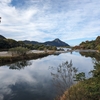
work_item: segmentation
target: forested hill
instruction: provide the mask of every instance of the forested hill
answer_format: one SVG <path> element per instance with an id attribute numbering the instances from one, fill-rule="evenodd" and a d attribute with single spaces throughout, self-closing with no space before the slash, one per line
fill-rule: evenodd
<path id="1" fill-rule="evenodd" d="M 96 50 L 100 49 L 100 36 L 99 36 L 94 40 L 90 41 L 86 41 L 79 44 L 79 46 L 75 46 L 74 49 L 92 49 Z"/>
<path id="2" fill-rule="evenodd" d="M 6 39 L 4 36 L 0 35 L 0 39 Z"/>

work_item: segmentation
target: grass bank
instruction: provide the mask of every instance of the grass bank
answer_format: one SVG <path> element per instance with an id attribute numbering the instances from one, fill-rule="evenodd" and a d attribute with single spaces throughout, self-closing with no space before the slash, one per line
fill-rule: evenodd
<path id="1" fill-rule="evenodd" d="M 31 53 L 24 56 L 1 56 L 0 59 L 0 66 L 3 65 L 10 64 L 8 63 L 13 63 L 17 61 L 26 60 L 36 59 L 48 56 L 49 55 L 51 55 L 55 53 L 53 52 L 50 52 L 46 53 Z"/>

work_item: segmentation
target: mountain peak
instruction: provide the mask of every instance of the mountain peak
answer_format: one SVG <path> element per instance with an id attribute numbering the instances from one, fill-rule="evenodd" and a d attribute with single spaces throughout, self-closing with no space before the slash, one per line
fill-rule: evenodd
<path id="1" fill-rule="evenodd" d="M 70 46 L 68 44 L 62 41 L 58 38 L 54 39 L 56 40 L 45 42 L 46 45 L 57 46 L 55 47 L 66 46 Z"/>
<path id="2" fill-rule="evenodd" d="M 55 41 L 62 41 L 58 38 L 57 38 L 55 39 L 53 40 Z"/>
<path id="3" fill-rule="evenodd" d="M 61 40 L 58 38 L 54 39 L 57 40 Z"/>
<path id="4" fill-rule="evenodd" d="M 58 38 L 57 38 L 53 41 L 57 42 L 61 42 L 62 41 Z"/>

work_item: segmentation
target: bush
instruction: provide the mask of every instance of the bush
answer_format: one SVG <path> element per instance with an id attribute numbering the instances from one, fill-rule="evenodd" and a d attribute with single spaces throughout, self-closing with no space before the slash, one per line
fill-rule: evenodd
<path id="1" fill-rule="evenodd" d="M 25 56 L 30 50 L 28 48 L 20 47 L 15 47 L 17 48 L 13 48 L 9 49 L 9 51 L 12 55 L 13 57 L 14 55 L 21 56 Z"/>

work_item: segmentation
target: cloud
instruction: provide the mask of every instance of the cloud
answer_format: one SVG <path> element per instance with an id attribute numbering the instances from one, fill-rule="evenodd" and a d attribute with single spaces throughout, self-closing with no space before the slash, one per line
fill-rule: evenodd
<path id="1" fill-rule="evenodd" d="M 96 0 L 86 0 L 82 1 L 76 0 L 34 0 L 21 0 L 23 1 L 17 0 L 0 0 L 0 8 L 2 8 L 0 12 L 0 16 L 2 17 L 2 22 L 0 25 L 0 33 L 5 36 L 9 38 L 12 38 L 18 40 L 23 40 L 27 39 L 30 40 L 43 41 L 47 41 L 55 38 L 59 38 L 65 41 L 70 41 L 70 42 L 76 39 L 83 39 L 87 38 L 87 37 L 92 39 L 99 35 L 100 28 L 100 13 L 99 9 L 100 5 L 100 1 Z"/>

